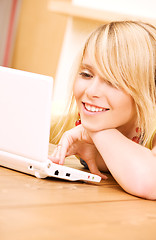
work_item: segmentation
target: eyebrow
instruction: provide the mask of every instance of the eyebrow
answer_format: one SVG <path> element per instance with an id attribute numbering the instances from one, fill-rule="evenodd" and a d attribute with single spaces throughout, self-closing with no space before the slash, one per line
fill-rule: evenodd
<path id="1" fill-rule="evenodd" d="M 82 63 L 81 62 L 80 68 L 87 68 L 91 70 L 94 70 L 94 67 L 88 64 Z"/>

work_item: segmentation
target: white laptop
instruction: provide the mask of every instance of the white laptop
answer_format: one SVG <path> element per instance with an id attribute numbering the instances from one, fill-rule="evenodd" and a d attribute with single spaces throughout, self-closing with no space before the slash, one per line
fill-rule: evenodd
<path id="1" fill-rule="evenodd" d="M 49 139 L 50 129 L 51 115 L 52 93 L 53 81 L 52 77 L 42 75 L 4 67 L 0 67 L 0 165 L 9 168 L 42 178 L 49 177 L 55 177 L 73 181 L 80 180 L 98 182 L 100 183 L 101 177 L 93 174 L 53 163 L 48 158 Z"/>

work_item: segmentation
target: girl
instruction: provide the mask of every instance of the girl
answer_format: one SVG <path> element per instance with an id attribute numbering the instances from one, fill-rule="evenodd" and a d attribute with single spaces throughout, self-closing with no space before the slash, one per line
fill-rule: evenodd
<path id="1" fill-rule="evenodd" d="M 71 106 L 74 106 L 73 101 L 76 100 L 77 106 L 81 121 L 79 125 L 65 132 L 62 136 L 57 147 L 51 156 L 51 160 L 56 163 L 63 164 L 66 156 L 75 154 L 84 160 L 91 172 L 99 175 L 104 179 L 107 177 L 101 172 L 110 172 L 122 188 L 129 193 L 143 198 L 152 199 L 156 199 L 156 107 L 156 94 L 155 90 L 156 70 L 156 28 L 149 24 L 141 22 L 125 21 L 114 22 L 101 26 L 90 35 L 84 47 L 73 86 L 73 96 Z"/>

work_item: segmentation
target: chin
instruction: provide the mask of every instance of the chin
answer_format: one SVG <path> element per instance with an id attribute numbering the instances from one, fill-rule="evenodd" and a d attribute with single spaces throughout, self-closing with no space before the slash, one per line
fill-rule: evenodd
<path id="1" fill-rule="evenodd" d="M 87 131 L 96 132 L 101 131 L 109 128 L 104 128 L 104 125 L 103 127 L 95 125 L 97 126 L 94 125 L 96 124 L 83 123 L 82 121 L 82 125 Z"/>

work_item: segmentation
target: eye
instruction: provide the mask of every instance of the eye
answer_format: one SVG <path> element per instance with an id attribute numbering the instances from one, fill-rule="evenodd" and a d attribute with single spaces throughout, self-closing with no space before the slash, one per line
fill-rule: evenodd
<path id="1" fill-rule="evenodd" d="M 81 78 L 88 79 L 93 78 L 93 74 L 88 71 L 82 71 L 78 74 L 81 76 L 83 77 Z"/>
<path id="2" fill-rule="evenodd" d="M 112 82 L 105 80 L 104 79 L 104 83 L 111 87 L 111 88 L 118 89 L 119 89 L 119 85 L 117 83 L 113 84 Z"/>

